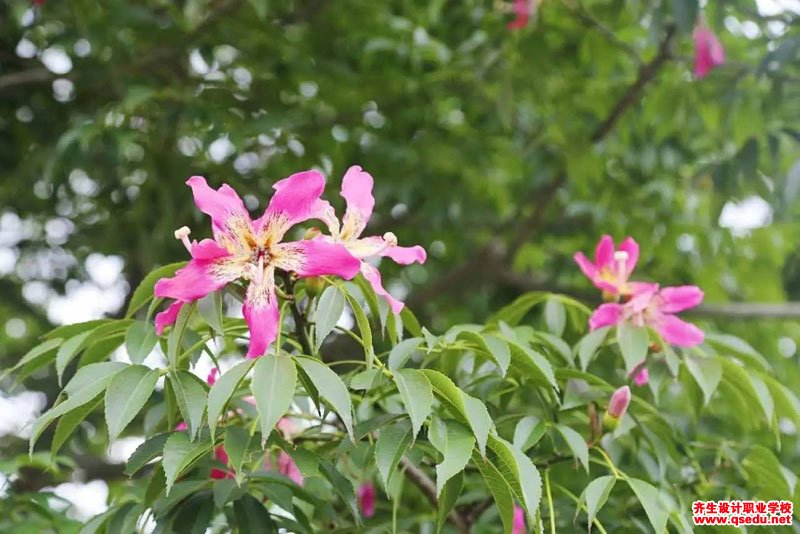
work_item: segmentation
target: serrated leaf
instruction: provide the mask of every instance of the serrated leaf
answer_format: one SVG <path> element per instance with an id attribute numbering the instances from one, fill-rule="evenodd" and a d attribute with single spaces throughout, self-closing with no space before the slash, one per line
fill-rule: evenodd
<path id="1" fill-rule="evenodd" d="M 187 424 L 189 436 L 194 440 L 203 424 L 203 417 L 207 403 L 207 387 L 205 383 L 193 374 L 182 370 L 169 372 L 169 379 L 173 389 L 178 406 L 184 421 Z"/>
<path id="2" fill-rule="evenodd" d="M 516 326 L 532 308 L 544 300 L 549 296 L 545 293 L 537 292 L 523 294 L 508 305 L 504 307 L 489 318 L 487 324 L 498 324 L 502 322 L 510 326 Z"/>
<path id="3" fill-rule="evenodd" d="M 108 429 L 109 441 L 114 441 L 141 410 L 153 392 L 159 377 L 159 371 L 139 365 L 131 365 L 118 373 L 111 379 L 105 393 L 105 415 Z"/>
<path id="4" fill-rule="evenodd" d="M 665 531 L 667 518 L 667 508 L 661 500 L 658 490 L 647 482 L 633 478 L 626 478 L 628 484 L 634 492 L 642 505 L 650 522 L 656 533 L 662 533 Z"/>
<path id="5" fill-rule="evenodd" d="M 51 445 L 50 450 L 51 455 L 55 457 L 62 446 L 71 436 L 74 431 L 82 421 L 100 405 L 102 399 L 99 396 L 96 401 L 87 403 L 82 406 L 71 411 L 59 419 Z"/>
<path id="6" fill-rule="evenodd" d="M 510 350 L 507 343 L 498 337 L 491 335 L 485 335 L 484 340 L 495 361 L 500 368 L 503 376 L 507 373 L 507 370 L 511 360 Z"/>
<path id="7" fill-rule="evenodd" d="M 166 441 L 173 433 L 167 432 L 151 436 L 135 450 L 128 459 L 125 470 L 126 474 L 132 476 L 153 459 L 162 454 L 163 448 Z"/>
<path id="8" fill-rule="evenodd" d="M 346 505 L 349 511 L 359 526 L 361 525 L 361 519 L 356 502 L 355 495 L 352 483 L 346 478 L 328 461 L 320 462 L 320 471 L 323 475 L 331 484 L 335 491 Z"/>
<path id="9" fill-rule="evenodd" d="M 299 357 L 295 360 L 301 367 L 318 391 L 320 395 L 337 413 L 345 426 L 351 441 L 355 441 L 353 432 L 352 405 L 349 393 L 341 378 L 326 365 L 314 359 Z"/>
<path id="10" fill-rule="evenodd" d="M 512 491 L 508 483 L 494 464 L 488 461 L 484 461 L 477 452 L 473 452 L 473 462 L 476 466 L 484 479 L 497 507 L 502 522 L 504 534 L 512 534 L 514 526 L 514 500 Z"/>
<path id="11" fill-rule="evenodd" d="M 390 370 L 395 370 L 404 366 L 406 362 L 423 341 L 421 338 L 413 337 L 402 341 L 392 348 L 388 357 L 388 366 Z"/>
<path id="12" fill-rule="evenodd" d="M 69 382 L 64 387 L 63 392 L 68 395 L 72 395 L 88 386 L 98 382 L 103 381 L 107 384 L 111 377 L 118 372 L 128 367 L 129 364 L 118 362 L 101 362 L 84 366 L 77 370 Z"/>
<path id="13" fill-rule="evenodd" d="M 153 323 L 142 321 L 136 321 L 129 326 L 126 332 L 125 339 L 125 343 L 126 351 L 132 363 L 139 364 L 148 356 L 155 346 L 158 340 Z"/>
<path id="14" fill-rule="evenodd" d="M 589 530 L 590 530 L 596 515 L 606 502 L 616 482 L 615 476 L 603 476 L 593 480 L 586 487 L 581 495 L 581 501 L 586 502 Z"/>
<path id="15" fill-rule="evenodd" d="M 315 333 L 315 340 L 316 350 L 319 350 L 327 336 L 332 332 L 344 311 L 345 299 L 344 295 L 334 286 L 328 286 L 321 295 L 314 313 Z"/>
<path id="16" fill-rule="evenodd" d="M 56 348 L 60 346 L 63 340 L 60 338 L 56 338 L 52 339 L 49 339 L 31 349 L 9 370 L 14 371 L 40 358 L 46 359 L 50 352 L 54 352 Z M 40 363 L 44 365 L 44 360 Z"/>
<path id="17" fill-rule="evenodd" d="M 535 416 L 526 416 L 519 420 L 515 428 L 513 440 L 513 446 L 524 452 L 534 446 L 544 435 L 546 428 L 546 423 Z"/>
<path id="18" fill-rule="evenodd" d="M 578 342 L 576 349 L 581 368 L 585 372 L 588 366 L 595 357 L 597 353 L 598 348 L 602 345 L 606 338 L 611 327 L 602 327 L 589 333 Z"/>
<path id="19" fill-rule="evenodd" d="M 419 322 L 411 310 L 405 305 L 399 315 L 403 326 L 412 336 L 419 337 L 423 337 L 422 329 Z"/>
<path id="20" fill-rule="evenodd" d="M 415 439 L 425 420 L 431 412 L 433 401 L 433 395 L 431 383 L 424 374 L 418 370 L 414 369 L 402 369 L 395 372 L 395 380 L 402 400 L 408 412 L 412 422 L 413 432 L 413 438 Z"/>
<path id="21" fill-rule="evenodd" d="M 167 340 L 167 359 L 171 368 L 178 369 L 178 360 L 183 344 L 183 339 L 189 319 L 195 308 L 195 303 L 190 304 L 186 304 L 182 306 Z"/>
<path id="22" fill-rule="evenodd" d="M 245 493 L 233 503 L 233 510 L 239 532 L 251 534 L 276 534 L 278 530 L 264 504 L 250 494 Z"/>
<path id="23" fill-rule="evenodd" d="M 555 298 L 548 298 L 545 303 L 544 310 L 544 314 L 545 322 L 549 331 L 556 336 L 562 336 L 566 325 L 566 310 L 563 303 L 559 300 Z"/>
<path id="24" fill-rule="evenodd" d="M 59 385 L 62 385 L 63 374 L 68 364 L 79 352 L 83 347 L 83 343 L 92 331 L 87 331 L 76 335 L 68 339 L 61 345 L 56 354 L 56 368 Z"/>
<path id="25" fill-rule="evenodd" d="M 262 434 L 262 440 L 266 441 L 277 423 L 288 411 L 295 393 L 297 378 L 297 372 L 294 361 L 287 355 L 280 353 L 275 355 L 258 358 L 253 368 L 253 375 L 251 383 L 251 388 L 259 414 Z"/>
<path id="26" fill-rule="evenodd" d="M 166 482 L 166 494 L 169 496 L 172 487 L 178 476 L 197 460 L 201 456 L 211 451 L 212 447 L 212 443 L 206 439 L 202 439 L 192 444 L 186 432 L 175 432 L 169 436 L 164 444 L 162 466 L 165 474 Z"/>
<path id="27" fill-rule="evenodd" d="M 379 369 L 368 369 L 357 374 L 352 377 L 349 384 L 349 388 L 356 390 L 369 390 L 382 384 L 383 382 L 383 372 Z"/>
<path id="28" fill-rule="evenodd" d="M 222 509 L 227 502 L 237 499 L 243 494 L 244 488 L 238 486 L 236 480 L 229 478 L 222 479 L 214 480 L 213 493 L 214 504 L 217 509 Z"/>
<path id="29" fill-rule="evenodd" d="M 556 425 L 558 430 L 564 438 L 573 455 L 577 458 L 584 467 L 588 474 L 589 470 L 589 454 L 588 447 L 583 437 L 573 429 L 567 426 L 561 425 Z"/>
<path id="30" fill-rule="evenodd" d="M 686 367 L 702 391 L 705 405 L 709 403 L 722 378 L 722 365 L 715 359 L 711 358 L 687 356 L 684 360 Z"/>
<path id="31" fill-rule="evenodd" d="M 626 372 L 629 374 L 645 360 L 649 345 L 649 338 L 647 328 L 633 325 L 627 321 L 623 321 L 617 327 L 617 341 L 626 366 Z"/>
<path id="32" fill-rule="evenodd" d="M 558 386 L 551 366 L 548 360 L 538 352 L 510 340 L 508 343 L 511 355 L 511 365 L 520 371 L 523 376 L 533 378 L 543 385 L 549 385 L 558 391 Z"/>
<path id="33" fill-rule="evenodd" d="M 157 268 L 146 275 L 134 292 L 132 296 L 126 313 L 126 317 L 130 317 L 152 298 L 154 293 L 154 286 L 159 279 L 172 277 L 178 269 L 186 265 L 187 262 L 177 262 Z"/>
<path id="34" fill-rule="evenodd" d="M 215 333 L 220 335 L 224 334 L 222 309 L 223 307 L 222 290 L 218 290 L 210 293 L 197 301 L 197 307 L 198 313 L 205 323 L 211 327 Z"/>
<path id="35" fill-rule="evenodd" d="M 229 459 L 229 463 L 234 469 L 238 476 L 241 474 L 242 466 L 247 459 L 247 453 L 251 438 L 250 433 L 244 428 L 236 425 L 232 425 L 225 428 L 224 447 Z"/>
<path id="36" fill-rule="evenodd" d="M 390 478 L 395 471 L 400 460 L 410 445 L 412 439 L 411 428 L 405 421 L 381 429 L 375 447 L 375 458 L 377 468 L 384 486 L 388 492 Z"/>
<path id="37" fill-rule="evenodd" d="M 460 472 L 449 479 L 442 489 L 438 503 L 437 514 L 437 534 L 441 532 L 447 519 L 448 515 L 455 505 L 462 490 L 464 477 L 463 472 Z"/>
<path id="38" fill-rule="evenodd" d="M 207 409 L 208 422 L 211 434 L 214 437 L 218 419 L 224 410 L 226 405 L 236 390 L 240 382 L 249 371 L 256 360 L 252 359 L 247 359 L 222 374 L 211 387 L 208 394 Z"/>
<path id="39" fill-rule="evenodd" d="M 437 497 L 439 496 L 448 480 L 457 474 L 462 472 L 468 463 L 475 445 L 475 439 L 470 430 L 466 427 L 456 421 L 450 421 L 443 424 L 445 431 L 445 435 L 442 447 L 443 461 L 436 466 Z"/>

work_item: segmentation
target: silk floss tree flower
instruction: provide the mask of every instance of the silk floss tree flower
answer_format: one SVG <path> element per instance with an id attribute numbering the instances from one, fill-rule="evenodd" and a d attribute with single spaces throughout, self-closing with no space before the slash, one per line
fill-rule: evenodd
<path id="1" fill-rule="evenodd" d="M 636 266 L 639 256 L 639 247 L 637 243 L 632 237 L 628 237 L 615 248 L 614 239 L 609 235 L 603 235 L 596 247 L 594 261 L 590 261 L 582 252 L 577 252 L 573 257 L 581 270 L 592 282 L 598 289 L 602 290 L 606 300 L 615 300 L 621 296 L 628 296 L 633 293 L 635 283 L 630 283 L 629 279 Z"/>
<path id="2" fill-rule="evenodd" d="M 342 245 L 356 258 L 360 261 L 360 270 L 375 292 L 386 300 L 394 314 L 403 310 L 404 304 L 390 295 L 383 286 L 380 271 L 368 261 L 386 256 L 402 266 L 417 262 L 421 264 L 426 261 L 426 251 L 420 246 L 403 247 L 398 245 L 397 237 L 391 231 L 381 236 L 361 237 L 372 214 L 375 202 L 372 192 L 374 183 L 373 177 L 359 166 L 351 166 L 346 172 L 342 180 L 341 195 L 346 200 L 346 209 L 341 221 L 337 219 L 334 208 L 326 201 L 318 200 L 314 208 L 314 216 L 325 222 L 331 236 L 320 236 L 325 242 Z M 279 182 L 275 187 L 283 187 Z"/>
<path id="3" fill-rule="evenodd" d="M 193 258 L 172 277 L 159 280 L 155 287 L 155 296 L 176 300 L 171 306 L 156 317 L 156 328 L 159 335 L 167 325 L 174 323 L 183 304 L 195 301 L 235 280 L 242 279 L 248 282 L 242 311 L 251 334 L 247 357 L 262 356 L 277 336 L 279 328 L 279 311 L 275 288 L 275 269 L 294 273 L 299 277 L 335 275 L 350 279 L 358 273 L 361 264 L 341 244 L 320 239 L 284 242 L 284 236 L 292 226 L 311 218 L 324 187 L 324 177 L 314 170 L 295 174 L 279 182 L 264 214 L 256 220 L 252 220 L 240 197 L 225 183 L 217 190 L 211 189 L 203 177 L 193 176 L 186 183 L 191 187 L 197 208 L 211 217 L 213 238 L 189 242 L 189 228 L 180 228 L 175 234 L 184 244 Z"/>
<path id="4" fill-rule="evenodd" d="M 718 38 L 703 22 L 699 22 L 694 29 L 693 34 L 695 49 L 695 53 L 694 72 L 698 79 L 706 77 L 711 70 L 725 62 L 725 50 Z"/>
<path id="5" fill-rule="evenodd" d="M 606 303 L 599 306 L 592 314 L 589 320 L 590 329 L 594 330 L 606 326 L 617 325 L 624 321 L 630 322 L 635 326 L 653 328 L 668 343 L 681 347 L 690 347 L 698 345 L 704 341 L 704 333 L 696 326 L 680 319 L 674 314 L 697 306 L 702 302 L 703 292 L 699 287 L 691 285 L 661 288 L 656 284 L 638 284 L 636 291 L 630 300 L 624 304 L 616 303 Z"/>
<path id="6" fill-rule="evenodd" d="M 358 505 L 362 515 L 368 518 L 373 516 L 375 512 L 376 492 L 375 486 L 371 481 L 367 481 L 360 484 L 357 490 L 357 494 L 356 494 Z"/>
<path id="7" fill-rule="evenodd" d="M 631 398 L 631 392 L 629 386 L 624 386 L 617 389 L 612 395 L 603 418 L 603 424 L 607 429 L 612 430 L 617 427 L 627 411 Z"/>

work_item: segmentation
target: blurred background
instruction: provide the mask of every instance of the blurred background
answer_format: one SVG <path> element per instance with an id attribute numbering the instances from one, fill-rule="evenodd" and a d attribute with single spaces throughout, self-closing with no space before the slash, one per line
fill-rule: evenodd
<path id="1" fill-rule="evenodd" d="M 348 165 L 360 164 L 375 177 L 376 214 L 369 224 L 370 235 L 393 231 L 402 244 L 422 244 L 428 251 L 428 263 L 399 270 L 392 263 L 382 266 L 387 286 L 435 331 L 482 318 L 526 290 L 564 291 L 592 305 L 595 293 L 571 259 L 575 251 L 591 252 L 601 233 L 635 237 L 642 250 L 637 276 L 667 285 L 690 283 L 703 287 L 707 298 L 692 320 L 740 335 L 765 354 L 789 388 L 799 390 L 800 259 L 800 0 L 776 0 L 548 0 L 510 1 L 196 0 L 170 1 L 8 0 L 0 3 L 0 368 L 9 368 L 52 326 L 121 314 L 132 290 L 152 268 L 186 258 L 172 231 L 187 224 L 202 238 L 210 227 L 195 207 L 185 180 L 193 174 L 233 186 L 256 215 L 264 209 L 274 182 L 300 169 L 317 168 L 328 177 L 327 198 L 340 208 L 339 182 Z M 44 472 L 45 463 L 25 456 L 28 424 L 59 391 L 53 372 L 31 375 L 23 384 L 0 381 L 0 495 L 49 487 L 73 503 L 69 515 L 81 519 L 102 511 L 111 481 L 123 478 L 120 465 L 137 440 L 108 444 L 89 432 L 83 445 L 101 453 L 72 448 L 63 471 Z M 697 71 L 697 27 L 717 35 L 726 60 L 706 73 Z"/>

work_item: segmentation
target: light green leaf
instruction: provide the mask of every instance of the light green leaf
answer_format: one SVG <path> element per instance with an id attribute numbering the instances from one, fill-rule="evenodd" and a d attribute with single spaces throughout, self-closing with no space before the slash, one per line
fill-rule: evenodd
<path id="1" fill-rule="evenodd" d="M 345 477 L 328 461 L 320 462 L 320 471 L 323 475 L 331 484 L 335 491 L 346 505 L 349 511 L 359 526 L 361 525 L 361 519 L 355 499 L 355 495 L 352 483 Z"/>
<path id="2" fill-rule="evenodd" d="M 715 359 L 711 358 L 687 356 L 684 360 L 686 367 L 702 391 L 704 398 L 704 404 L 708 405 L 722 378 L 722 365 Z"/>
<path id="3" fill-rule="evenodd" d="M 582 370 L 585 371 L 597 354 L 598 348 L 602 345 L 606 338 L 611 327 L 602 327 L 589 333 L 580 340 L 577 345 L 576 350 Z"/>
<path id="4" fill-rule="evenodd" d="M 153 459 L 162 454 L 163 448 L 165 443 L 172 433 L 166 431 L 165 433 L 157 434 L 149 438 L 134 451 L 128 459 L 126 464 L 125 473 L 132 476 Z"/>
<path id="5" fill-rule="evenodd" d="M 49 355 L 48 354 L 61 345 L 63 339 L 59 338 L 52 339 L 49 339 L 29 350 L 9 371 L 15 371 L 23 366 L 32 362 L 37 359 L 42 358 L 41 362 L 42 366 Z"/>
<path id="6" fill-rule="evenodd" d="M 422 329 L 418 320 L 408 306 L 404 306 L 400 314 L 399 313 L 403 327 L 410 332 L 412 336 L 419 337 L 423 337 Z"/>
<path id="7" fill-rule="evenodd" d="M 502 321 L 510 326 L 516 326 L 532 308 L 547 298 L 549 294 L 538 292 L 527 293 L 519 297 L 510 304 L 504 307 L 492 316 L 487 322 L 489 324 L 498 324 Z"/>
<path id="8" fill-rule="evenodd" d="M 193 374 L 182 370 L 173 371 L 168 375 L 174 391 L 178 406 L 184 421 L 187 423 L 189 435 L 193 441 L 197 435 L 202 425 L 205 410 L 207 402 L 207 387 L 205 383 Z"/>
<path id="9" fill-rule="evenodd" d="M 194 310 L 195 303 L 183 305 L 176 319 L 175 323 L 167 341 L 167 360 L 173 369 L 178 369 L 178 357 L 181 351 L 183 338 L 187 325 L 188 321 Z"/>
<path id="10" fill-rule="evenodd" d="M 556 382 L 552 367 L 547 359 L 538 352 L 510 340 L 508 344 L 510 349 L 511 357 L 511 364 L 514 368 L 518 369 L 522 376 L 532 378 L 544 385 L 549 385 L 558 391 L 558 386 Z"/>
<path id="11" fill-rule="evenodd" d="M 118 373 L 111 379 L 105 393 L 105 415 L 108 429 L 109 441 L 115 440 L 126 427 L 142 409 L 154 390 L 159 377 L 159 371 L 140 365 L 131 365 Z"/>
<path id="12" fill-rule="evenodd" d="M 211 451 L 213 444 L 208 440 L 204 438 L 192 444 L 186 432 L 176 432 L 169 436 L 164 444 L 162 465 L 166 479 L 166 493 L 168 496 L 177 477 L 194 463 L 198 458 Z"/>
<path id="13" fill-rule="evenodd" d="M 633 478 L 627 478 L 626 481 L 634 492 L 642 505 L 651 524 L 657 534 L 665 533 L 667 517 L 667 508 L 661 499 L 658 490 L 647 482 Z"/>
<path id="14" fill-rule="evenodd" d="M 76 393 L 80 390 L 95 383 L 105 381 L 105 385 L 114 374 L 129 366 L 128 364 L 120 362 L 102 362 L 98 363 L 90 364 L 80 368 L 66 385 L 63 390 L 64 394 L 71 395 Z"/>
<path id="15" fill-rule="evenodd" d="M 417 436 L 425 420 L 431 412 L 433 401 L 433 396 L 432 387 L 429 380 L 421 371 L 414 369 L 402 369 L 395 372 L 394 377 L 403 402 L 408 412 L 412 422 L 413 432 L 413 439 Z"/>
<path id="16" fill-rule="evenodd" d="M 177 262 L 156 269 L 147 274 L 135 291 L 132 296 L 126 313 L 126 317 L 130 317 L 150 300 L 153 298 L 155 284 L 159 279 L 172 277 L 178 269 L 186 265 L 187 262 Z"/>
<path id="17" fill-rule="evenodd" d="M 66 340 L 57 351 L 56 358 L 56 368 L 59 386 L 61 385 L 64 371 L 69 362 L 76 356 L 83 347 L 83 343 L 92 331 L 87 331 L 76 335 Z"/>
<path id="18" fill-rule="evenodd" d="M 511 488 L 506 480 L 495 465 L 490 461 L 484 461 L 477 452 L 473 452 L 473 463 L 478 469 L 484 479 L 497 507 L 502 522 L 504 534 L 511 534 L 513 530 L 514 508 L 514 497 Z"/>
<path id="19" fill-rule="evenodd" d="M 740 338 L 730 334 L 726 334 L 710 332 L 705 332 L 704 341 L 715 348 L 724 355 L 731 353 L 749 364 L 759 367 L 765 371 L 771 370 L 771 366 L 764 356 L 757 351 L 748 343 Z"/>
<path id="20" fill-rule="evenodd" d="M 596 515 L 606 502 L 616 482 L 615 476 L 603 476 L 593 480 L 586 487 L 581 495 L 581 501 L 586 503 L 589 527 L 590 529 Z"/>
<path id="21" fill-rule="evenodd" d="M 222 290 L 218 290 L 210 293 L 197 301 L 197 307 L 198 313 L 205 323 L 209 325 L 217 334 L 224 335 L 223 322 L 223 316 L 222 311 L 223 305 Z"/>
<path id="22" fill-rule="evenodd" d="M 566 310 L 563 303 L 559 300 L 555 298 L 548 298 L 545 303 L 544 310 L 544 314 L 545 322 L 549 331 L 556 336 L 562 336 L 566 325 Z"/>
<path id="23" fill-rule="evenodd" d="M 526 416 L 519 420 L 515 428 L 513 440 L 513 446 L 524 452 L 528 450 L 536 444 L 544 435 L 546 428 L 546 423 L 535 416 Z"/>
<path id="24" fill-rule="evenodd" d="M 225 406 L 232 396 L 243 378 L 249 371 L 256 360 L 252 359 L 247 359 L 227 371 L 219 377 L 211 388 L 208 394 L 207 410 L 209 427 L 212 435 L 214 437 L 218 419 L 224 410 Z"/>
<path id="25" fill-rule="evenodd" d="M 629 374 L 640 364 L 646 359 L 649 344 L 649 338 L 647 328 L 635 326 L 625 320 L 617 326 L 617 341 L 626 366 L 626 372 Z"/>
<path id="26" fill-rule="evenodd" d="M 155 346 L 158 340 L 154 326 L 152 323 L 144 321 L 136 321 L 128 327 L 125 337 L 125 343 L 126 351 L 132 363 L 139 364 L 148 356 Z"/>
<path id="27" fill-rule="evenodd" d="M 288 411 L 295 393 L 297 378 L 297 372 L 294 361 L 287 355 L 280 353 L 273 356 L 263 356 L 256 361 L 251 384 L 251 388 L 260 417 L 262 440 L 267 439 L 277 423 Z"/>
<path id="28" fill-rule="evenodd" d="M 86 404 L 69 412 L 59 419 L 51 445 L 50 450 L 51 455 L 55 457 L 62 446 L 71 436 L 73 432 L 84 419 L 100 405 L 102 399 L 98 398 L 94 401 Z"/>
<path id="29" fill-rule="evenodd" d="M 589 454 L 588 447 L 583 437 L 573 429 L 567 426 L 559 425 L 556 427 L 564 438 L 573 454 L 581 463 L 588 473 L 589 469 Z"/>
<path id="30" fill-rule="evenodd" d="M 511 360 L 510 350 L 507 343 L 499 337 L 492 335 L 485 335 L 484 340 L 495 361 L 500 368 L 503 376 L 507 373 L 507 370 Z"/>
<path id="31" fill-rule="evenodd" d="M 315 342 L 316 350 L 319 350 L 326 338 L 335 327 L 341 316 L 344 311 L 345 299 L 344 295 L 334 286 L 328 286 L 323 292 L 319 299 L 313 318 L 315 325 Z"/>
<path id="32" fill-rule="evenodd" d="M 752 385 L 752 387 L 759 401 L 760 406 L 764 412 L 767 421 L 772 421 L 774 410 L 774 401 L 772 396 L 764 381 L 754 374 L 749 372 L 748 377 Z"/>
<path id="33" fill-rule="evenodd" d="M 463 487 L 463 480 L 464 476 L 462 471 L 449 479 L 443 488 L 438 502 L 437 515 L 437 534 L 442 531 L 447 520 L 448 515 L 455 505 Z"/>
<path id="34" fill-rule="evenodd" d="M 230 465 L 233 467 L 237 475 L 241 475 L 242 466 L 247 459 L 247 451 L 250 443 L 251 437 L 247 429 L 236 425 L 226 426 L 225 433 L 224 444 L 225 450 L 228 455 Z"/>
<path id="35" fill-rule="evenodd" d="M 357 300 L 347 292 L 345 296 L 353 312 L 362 342 L 365 356 L 367 370 L 373 366 L 374 352 L 371 328 L 367 317 Z"/>
<path id="36" fill-rule="evenodd" d="M 363 371 L 353 376 L 350 381 L 349 388 L 356 390 L 369 390 L 380 385 L 383 380 L 383 372 L 379 369 L 374 368 Z"/>
<path id="37" fill-rule="evenodd" d="M 355 441 L 353 432 L 352 405 L 348 390 L 339 376 L 326 365 L 315 359 L 300 357 L 295 359 L 317 389 L 322 397 L 339 415 L 346 428 L 351 441 Z"/>
<path id="38" fill-rule="evenodd" d="M 378 471 L 385 488 L 389 489 L 389 481 L 396 469 L 398 463 L 410 445 L 412 440 L 411 427 L 404 421 L 395 424 L 381 428 L 375 447 L 375 458 Z"/>
<path id="39" fill-rule="evenodd" d="M 468 463 L 475 445 L 475 439 L 469 429 L 456 421 L 449 421 L 442 424 L 445 428 L 445 439 L 442 446 L 443 461 L 436 466 L 436 470 L 437 496 L 440 495 L 447 481 L 457 474 L 462 472 Z"/>
<path id="40" fill-rule="evenodd" d="M 392 348 L 388 357 L 388 366 L 390 370 L 395 370 L 404 366 L 407 361 L 422 342 L 421 338 L 414 337 L 402 341 Z"/>

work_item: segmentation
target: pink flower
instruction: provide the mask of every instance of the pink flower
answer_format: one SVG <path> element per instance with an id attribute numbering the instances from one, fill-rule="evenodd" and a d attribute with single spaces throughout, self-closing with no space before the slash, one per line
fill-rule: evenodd
<path id="1" fill-rule="evenodd" d="M 525 534 L 526 532 L 525 512 L 524 512 L 523 508 L 516 504 L 515 503 L 514 508 L 513 525 L 512 534 Z"/>
<path id="2" fill-rule="evenodd" d="M 617 419 L 622 419 L 627 411 L 631 398 L 631 392 L 629 386 L 624 386 L 617 389 L 612 395 L 606 412 L 611 416 Z"/>
<path id="3" fill-rule="evenodd" d="M 278 456 L 278 472 L 291 480 L 298 485 L 303 486 L 304 479 L 297 465 L 293 459 L 288 453 L 281 451 Z"/>
<path id="4" fill-rule="evenodd" d="M 213 386 L 217 379 L 218 371 L 219 370 L 215 367 L 210 370 L 210 371 L 207 377 L 207 383 L 211 386 Z"/>
<path id="5" fill-rule="evenodd" d="M 368 518 L 373 516 L 375 511 L 376 489 L 374 485 L 370 480 L 361 484 L 357 490 L 357 499 L 359 508 L 363 516 Z"/>
<path id="6" fill-rule="evenodd" d="M 699 328 L 678 318 L 675 313 L 700 305 L 703 298 L 703 291 L 698 286 L 682 286 L 659 289 L 658 284 L 635 284 L 633 297 L 625 304 L 609 303 L 600 305 L 592 314 L 589 320 L 590 329 L 594 330 L 606 326 L 616 325 L 623 321 L 629 321 L 636 326 L 647 326 L 657 331 L 666 342 L 682 347 L 693 347 L 703 342 L 704 334 Z"/>
<path id="7" fill-rule="evenodd" d="M 188 426 L 186 422 L 182 421 L 175 426 L 175 431 L 181 431 L 188 430 Z"/>
<path id="8" fill-rule="evenodd" d="M 633 377 L 633 381 L 635 385 L 640 387 L 648 384 L 649 380 L 649 373 L 648 368 L 643 365 L 634 370 L 631 374 Z"/>
<path id="9" fill-rule="evenodd" d="M 341 194 L 346 200 L 346 210 L 341 222 L 336 217 L 334 209 L 327 201 L 319 200 L 314 207 L 314 216 L 325 222 L 332 236 L 320 236 L 326 242 L 343 244 L 355 258 L 360 259 L 360 271 L 369 282 L 375 292 L 385 299 L 395 314 L 401 311 L 405 304 L 393 298 L 383 287 L 380 273 L 376 268 L 365 260 L 371 258 L 388 257 L 399 264 L 406 265 L 416 262 L 420 264 L 426 262 L 426 252 L 421 246 L 405 247 L 398 246 L 396 236 L 390 232 L 383 236 L 361 237 L 372 214 L 375 202 L 372 194 L 373 178 L 359 166 L 352 166 L 346 172 L 342 182 Z"/>
<path id="10" fill-rule="evenodd" d="M 582 271 L 593 283 L 599 289 L 611 295 L 629 295 L 634 291 L 628 280 L 638 261 L 639 253 L 639 246 L 632 237 L 628 237 L 619 245 L 619 249 L 615 250 L 613 238 L 608 235 L 603 235 L 598 243 L 593 263 L 581 252 L 574 254 L 574 259 Z"/>
<path id="11" fill-rule="evenodd" d="M 186 182 L 192 189 L 196 206 L 212 218 L 213 239 L 189 242 L 189 229 L 184 227 L 175 232 L 176 237 L 184 242 L 193 259 L 173 277 L 159 280 L 155 287 L 155 296 L 175 299 L 175 303 L 156 317 L 157 330 L 160 334 L 166 325 L 173 323 L 183 303 L 192 302 L 240 278 L 249 281 L 244 301 L 243 313 L 250 331 L 250 342 L 247 357 L 262 356 L 277 336 L 279 311 L 275 289 L 275 268 L 293 272 L 301 277 L 335 275 L 351 280 L 357 273 L 361 264 L 341 245 L 318 239 L 289 242 L 282 242 L 286 233 L 293 225 L 311 218 L 324 186 L 324 176 L 313 170 L 293 175 L 275 184 L 276 190 L 264 214 L 256 220 L 252 220 L 241 199 L 226 183 L 217 190 L 210 188 L 203 177 L 193 176 Z"/>
<path id="12" fill-rule="evenodd" d="M 513 31 L 519 29 L 524 28 L 528 23 L 531 11 L 530 0 L 513 0 L 513 11 L 515 18 L 507 24 L 508 29 Z"/>
<path id="13" fill-rule="evenodd" d="M 704 78 L 714 67 L 725 63 L 725 51 L 721 43 L 715 34 L 707 27 L 702 23 L 698 23 L 694 30 L 693 34 L 695 46 L 695 59 L 694 72 L 698 79 Z"/>
<path id="14" fill-rule="evenodd" d="M 229 469 L 224 470 L 217 468 L 211 468 L 210 477 L 214 479 L 234 478 L 234 473 Z M 216 460 L 226 466 L 229 464 L 229 458 L 227 453 L 222 445 L 215 447 L 214 455 Z"/>

